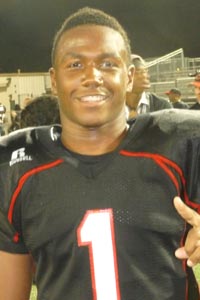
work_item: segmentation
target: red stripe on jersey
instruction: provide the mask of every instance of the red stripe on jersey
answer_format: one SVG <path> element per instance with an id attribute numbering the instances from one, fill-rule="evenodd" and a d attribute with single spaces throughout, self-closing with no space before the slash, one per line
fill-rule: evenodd
<path id="1" fill-rule="evenodd" d="M 189 198 L 186 189 L 186 181 L 184 177 L 182 169 L 175 163 L 172 161 L 161 155 L 143 152 L 130 152 L 125 150 L 121 150 L 120 153 L 121 155 L 133 157 L 139 157 L 148 158 L 154 160 L 166 173 L 170 178 L 174 184 L 176 188 L 179 197 L 180 195 L 180 189 L 179 184 L 177 179 L 173 173 L 169 168 L 170 167 L 178 174 L 182 183 L 183 187 L 183 193 L 185 202 L 191 207 L 199 210 L 197 211 L 200 212 L 200 205 L 189 200 Z M 180 246 L 183 247 L 184 245 L 184 237 L 186 230 L 186 221 L 185 223 L 185 227 L 183 233 L 183 235 L 180 242 Z M 186 290 L 185 299 L 188 300 L 188 280 L 186 280 L 186 284 L 185 288 Z M 186 260 L 182 261 L 183 270 L 186 272 Z"/>
<path id="2" fill-rule="evenodd" d="M 167 158 L 157 154 L 138 152 L 138 153 L 126 151 L 127 150 L 122 150 L 121 149 L 120 154 L 127 156 L 136 157 L 140 157 L 149 158 L 155 161 L 165 172 L 170 177 L 176 188 L 178 195 L 180 195 L 180 191 L 178 182 L 175 176 L 169 168 L 168 165 L 174 169 L 180 176 L 182 182 L 185 187 L 185 179 L 184 179 L 182 170 L 180 169 L 178 165 L 177 165 L 173 162 L 167 159 Z"/>
<path id="3" fill-rule="evenodd" d="M 63 161 L 63 159 L 59 159 L 55 161 L 32 169 L 30 170 L 21 177 L 18 184 L 17 188 L 15 190 L 11 199 L 11 201 L 8 212 L 8 219 L 11 224 L 12 224 L 13 214 L 15 204 L 18 196 L 23 186 L 29 177 L 35 174 L 43 171 L 54 167 L 62 163 Z M 17 243 L 19 239 L 19 235 L 20 234 L 16 233 L 13 239 Z"/>
<path id="4" fill-rule="evenodd" d="M 149 153 L 143 152 L 130 152 L 125 150 L 121 150 L 120 153 L 121 155 L 135 157 L 140 157 L 149 158 L 155 161 L 167 174 L 171 179 L 175 186 L 177 190 L 178 196 L 180 196 L 180 190 L 179 186 L 178 181 L 175 176 L 169 168 L 170 167 L 174 169 L 174 171 L 176 171 L 180 178 L 183 186 L 183 191 L 185 202 L 191 207 L 200 211 L 200 204 L 195 203 L 189 200 L 188 193 L 187 195 L 186 188 L 186 181 L 184 177 L 182 169 L 175 163 L 162 155 Z"/>

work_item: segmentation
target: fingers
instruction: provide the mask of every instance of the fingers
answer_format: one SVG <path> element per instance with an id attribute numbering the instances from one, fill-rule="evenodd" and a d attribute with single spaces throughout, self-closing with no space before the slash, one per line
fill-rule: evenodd
<path id="1" fill-rule="evenodd" d="M 187 259 L 187 264 L 189 267 L 193 267 L 195 265 L 200 262 L 200 215 L 192 209 L 190 208 L 185 204 L 183 202 L 179 197 L 175 197 L 174 200 L 174 204 L 177 211 L 182 218 L 188 223 L 192 226 L 192 227 L 188 233 L 185 243 L 184 247 L 178 248 L 175 253 L 175 256 L 180 259 Z"/>
<path id="2" fill-rule="evenodd" d="M 200 262 L 200 229 L 196 227 L 197 228 L 193 227 L 188 233 L 185 243 L 184 249 L 186 254 L 188 255 L 188 260 L 187 262 L 188 266 L 193 266 Z"/>
<path id="3" fill-rule="evenodd" d="M 200 248 L 196 248 L 196 249 L 189 258 L 186 251 L 184 247 L 180 247 L 182 248 L 178 248 L 175 252 L 175 256 L 179 259 L 184 260 L 182 259 L 187 259 L 187 264 L 189 267 L 193 267 L 199 263 L 200 261 Z"/>
<path id="4" fill-rule="evenodd" d="M 200 262 L 200 247 L 198 247 L 192 254 L 187 261 L 187 265 L 190 267 L 192 267 L 196 265 Z"/>
<path id="5" fill-rule="evenodd" d="M 180 259 L 188 259 L 188 255 L 187 252 L 186 252 L 184 247 L 182 247 L 178 248 L 175 252 L 175 256 Z"/>
<path id="6" fill-rule="evenodd" d="M 175 197 L 174 200 L 174 205 L 177 211 L 182 218 L 188 223 L 194 227 L 199 229 L 200 231 L 200 215 L 192 209 L 185 204 L 179 197 Z"/>
<path id="7" fill-rule="evenodd" d="M 188 255 L 184 247 L 180 247 L 182 248 L 178 248 L 175 252 L 175 256 L 179 259 L 184 260 L 182 259 L 187 259 L 187 264 L 189 267 L 193 267 L 196 263 L 195 264 L 195 260 L 193 261 L 190 259 L 188 259 Z M 197 262 L 198 264 L 198 261 Z"/>

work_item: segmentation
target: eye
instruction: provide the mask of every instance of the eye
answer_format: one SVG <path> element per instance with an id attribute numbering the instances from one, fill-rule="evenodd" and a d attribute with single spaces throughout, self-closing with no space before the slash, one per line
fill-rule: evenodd
<path id="1" fill-rule="evenodd" d="M 66 66 L 70 69 L 79 69 L 83 67 L 80 61 L 72 61 L 74 62 L 71 62 Z"/>
<path id="2" fill-rule="evenodd" d="M 113 61 L 107 60 L 105 61 L 104 61 L 100 64 L 102 68 L 111 68 L 116 67 L 116 65 Z"/>

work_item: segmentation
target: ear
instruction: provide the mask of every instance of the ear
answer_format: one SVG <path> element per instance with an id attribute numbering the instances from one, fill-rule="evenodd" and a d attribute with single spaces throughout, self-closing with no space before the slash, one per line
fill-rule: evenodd
<path id="1" fill-rule="evenodd" d="M 131 92 L 133 88 L 133 84 L 134 78 L 135 69 L 134 65 L 130 65 L 128 68 L 128 81 L 127 88 L 127 92 Z"/>
<path id="2" fill-rule="evenodd" d="M 51 85 L 52 93 L 55 95 L 57 95 L 57 88 L 55 76 L 55 70 L 52 66 L 49 70 L 49 72 L 51 80 Z"/>

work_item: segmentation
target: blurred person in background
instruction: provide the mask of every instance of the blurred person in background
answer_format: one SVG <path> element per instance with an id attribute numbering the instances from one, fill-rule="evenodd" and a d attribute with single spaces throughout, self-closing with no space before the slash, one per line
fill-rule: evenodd
<path id="1" fill-rule="evenodd" d="M 5 135 L 4 124 L 5 122 L 6 108 L 0 101 L 0 136 L 1 136 Z"/>
<path id="2" fill-rule="evenodd" d="M 36 97 L 25 106 L 21 113 L 20 127 L 22 128 L 34 126 L 38 126 L 56 124 L 60 124 L 60 118 L 58 100 L 56 96 L 50 95 L 43 95 Z"/>
<path id="3" fill-rule="evenodd" d="M 139 114 L 143 114 L 149 112 L 157 111 L 159 110 L 173 108 L 171 104 L 164 98 L 160 97 L 153 93 L 147 91 L 150 87 L 150 78 L 146 62 L 141 56 L 137 55 L 132 55 L 132 62 L 135 67 L 135 73 L 134 78 L 133 87 L 131 92 L 127 92 L 126 100 L 128 120 L 132 118 Z"/>
<path id="4" fill-rule="evenodd" d="M 181 100 L 181 91 L 179 89 L 173 88 L 168 91 L 164 93 L 168 96 L 169 100 L 172 104 L 174 108 L 183 109 L 187 109 L 190 107 L 187 104 L 182 101 Z"/>
<path id="5" fill-rule="evenodd" d="M 193 104 L 190 108 L 190 109 L 195 110 L 200 110 L 200 74 L 197 74 L 194 80 L 191 84 L 194 88 L 194 95 L 195 93 L 196 100 L 195 104 Z"/>
<path id="6" fill-rule="evenodd" d="M 10 114 L 11 118 L 11 124 L 8 130 L 8 134 L 9 133 L 16 130 L 20 129 L 20 124 L 21 112 L 21 108 L 19 104 L 15 104 L 13 109 L 12 109 Z"/>

